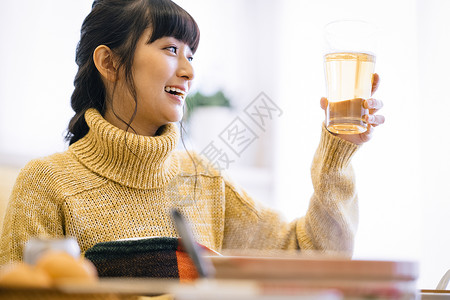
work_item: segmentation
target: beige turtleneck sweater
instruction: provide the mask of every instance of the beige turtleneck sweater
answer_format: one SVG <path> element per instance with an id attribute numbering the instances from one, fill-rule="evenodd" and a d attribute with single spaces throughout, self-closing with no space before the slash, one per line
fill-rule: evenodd
<path id="1" fill-rule="evenodd" d="M 308 249 L 340 251 L 350 254 L 353 248 L 353 240 L 358 221 L 357 202 L 350 159 L 358 147 L 340 139 L 323 130 L 320 144 L 314 158 L 311 173 L 315 191 L 310 201 L 310 206 L 304 217 L 287 223 L 279 214 L 255 202 L 226 176 L 215 170 L 197 155 L 175 150 L 179 136 L 176 126 L 172 124 L 166 125 L 160 136 L 148 137 L 127 133 L 108 123 L 96 110 L 91 109 L 86 112 L 85 117 L 90 130 L 87 135 L 69 147 L 67 151 L 32 161 L 21 171 L 12 193 L 6 214 L 0 245 L 0 263 L 22 259 L 22 254 L 25 242 L 35 236 L 57 237 L 72 236 L 76 238 L 83 252 L 96 243 L 134 237 L 163 236 L 178 236 L 169 214 L 171 208 L 178 207 L 191 223 L 196 239 L 201 243 L 220 252 L 224 249 Z M 292 201 L 302 201 L 293 194 Z"/>

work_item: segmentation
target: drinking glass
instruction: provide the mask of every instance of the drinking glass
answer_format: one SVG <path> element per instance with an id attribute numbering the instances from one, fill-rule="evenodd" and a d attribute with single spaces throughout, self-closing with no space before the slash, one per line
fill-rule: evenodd
<path id="1" fill-rule="evenodd" d="M 326 49 L 324 57 L 325 76 L 328 104 L 326 110 L 326 128 L 331 132 L 339 134 L 359 134 L 367 131 L 367 125 L 363 116 L 368 114 L 368 110 L 363 107 L 363 101 L 371 97 L 372 83 L 376 57 L 374 52 L 376 47 L 377 37 L 377 29 L 374 24 L 360 20 L 338 20 L 327 24 L 325 27 L 325 33 Z"/>

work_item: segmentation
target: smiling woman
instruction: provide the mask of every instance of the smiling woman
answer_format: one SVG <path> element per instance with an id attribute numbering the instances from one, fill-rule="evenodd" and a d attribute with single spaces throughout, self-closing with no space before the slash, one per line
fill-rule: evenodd
<path id="1" fill-rule="evenodd" d="M 0 261 L 4 263 L 22 259 L 24 243 L 31 238 L 42 236 L 56 238 L 71 236 L 76 238 L 83 253 L 98 243 L 130 238 L 178 236 L 169 213 L 175 207 L 192 223 L 192 230 L 198 242 L 213 250 L 234 249 L 252 249 L 311 250 L 340 252 L 347 256 L 352 256 L 354 236 L 358 219 L 358 203 L 350 160 L 360 146 L 322 129 L 319 147 L 313 160 L 312 177 L 315 189 L 305 216 L 288 221 L 280 214 L 254 200 L 218 167 L 206 158 L 195 153 L 176 149 L 180 131 L 174 122 L 181 120 L 185 96 L 191 87 L 194 74 L 192 59 L 199 42 L 199 31 L 195 21 L 186 11 L 170 0 L 96 0 L 81 29 L 81 36 L 76 53 L 77 72 L 74 83 L 75 87 L 71 100 L 75 115 L 70 122 L 68 137 L 70 145 L 66 151 L 30 161 L 20 173 L 12 192 L 4 223 L 0 245 Z M 214 121 L 203 125 L 211 126 Z"/>
<path id="2" fill-rule="evenodd" d="M 264 196 L 290 219 L 308 209 L 310 195 L 314 192 L 308 170 L 318 141 L 323 114 L 316 99 L 323 95 L 322 26 L 338 18 L 361 18 L 377 23 L 382 31 L 382 41 L 375 70 L 381 75 L 381 86 L 376 96 L 384 100 L 388 122 L 378 130 L 373 141 L 353 161 L 358 185 L 360 216 L 354 258 L 421 258 L 421 287 L 434 288 L 450 264 L 449 243 L 444 230 L 450 226 L 446 170 L 450 169 L 450 159 L 445 141 L 449 138 L 445 131 L 450 102 L 446 101 L 449 63 L 445 58 L 450 48 L 449 4 L 447 0 L 382 0 L 371 6 L 360 0 L 321 0 L 313 1 L 272 0 L 245 1 L 239 0 L 174 0 L 192 14 L 200 26 L 202 39 L 201 47 L 195 51 L 195 81 L 189 92 L 199 89 L 207 95 L 222 89 L 238 112 L 242 111 L 259 92 L 264 92 L 282 108 L 283 114 L 275 126 L 258 137 L 259 147 L 248 148 L 238 162 L 246 165 L 267 167 L 268 180 L 261 180 L 260 172 L 237 172 L 235 179 L 250 181 L 259 201 Z M 74 64 L 73 53 L 79 38 L 81 21 L 91 9 L 92 0 L 32 0 L 14 1 L 3 1 L 0 13 L 1 60 L 0 77 L 0 164 L 21 167 L 30 159 L 66 149 L 62 134 L 73 114 L 68 101 L 73 90 L 72 81 L 79 67 Z M 118 138 L 107 147 L 104 153 L 95 157 L 105 168 L 114 151 L 121 152 L 122 139 Z M 199 125 L 201 135 L 213 130 L 222 131 L 229 122 L 213 121 Z M 131 97 L 128 115 L 124 115 L 114 128 L 131 126 L 138 130 L 130 120 L 136 104 Z M 176 90 L 178 83 L 167 79 L 159 87 L 167 92 Z M 156 138 L 151 145 L 169 147 L 168 139 Z M 8 176 L 7 197 L 17 172 L 15 168 Z M 144 164 L 140 170 L 134 169 L 124 178 L 133 178 L 133 172 L 148 175 Z M 127 203 L 112 204 L 109 200 L 109 209 L 125 208 Z M 142 211 L 150 209 L 149 203 L 141 202 Z M 104 181 L 95 181 L 89 188 L 97 188 Z M 188 185 L 180 185 L 180 190 L 189 191 Z M 89 95 L 94 97 L 99 90 L 94 88 Z M 168 57 L 178 50 L 170 47 Z M 157 30 L 179 31 L 172 27 Z M 113 225 L 122 226 L 120 221 L 111 221 Z M 143 161 L 131 160 L 138 167 Z M 135 137 L 129 127 L 128 137 Z M 276 155 L 266 150 L 277 149 Z M 109 176 L 104 182 L 114 182 Z M 238 181 L 249 191 L 244 181 Z M 119 196 L 129 196 L 120 190 Z M 108 172 L 95 169 L 106 176 Z M 99 105 L 100 112 L 107 107 Z M 186 165 L 193 166 L 188 158 Z M 65 171 L 73 166 L 66 164 Z M 161 179 L 165 176 L 151 174 Z M 113 87 L 115 82 L 106 83 Z M 79 127 L 87 129 L 88 124 Z"/>
<path id="3" fill-rule="evenodd" d="M 109 122 L 122 128 L 146 135 L 154 135 L 159 127 L 165 123 L 179 121 L 182 115 L 182 104 L 179 97 L 172 97 L 177 105 L 173 108 L 165 107 L 165 101 L 149 101 L 149 97 L 161 97 L 169 83 L 184 90 L 188 90 L 194 74 L 190 62 L 199 42 L 199 29 L 190 15 L 175 4 L 169 5 L 164 2 L 152 2 L 152 9 L 147 9 L 145 2 L 132 1 L 126 5 L 121 1 L 111 1 L 107 4 L 102 1 L 94 1 L 92 12 L 85 20 L 81 29 L 81 39 L 78 45 L 76 61 L 79 67 L 75 80 L 75 89 L 72 95 L 72 107 L 76 112 L 70 123 L 68 137 L 71 145 L 87 133 L 88 128 L 83 117 L 87 109 L 95 107 Z M 106 26 L 96 21 L 100 14 L 105 19 L 116 20 L 117 24 L 112 23 Z M 110 5 L 112 9 L 106 10 L 105 5 Z M 152 30 L 146 29 L 153 23 Z"/>

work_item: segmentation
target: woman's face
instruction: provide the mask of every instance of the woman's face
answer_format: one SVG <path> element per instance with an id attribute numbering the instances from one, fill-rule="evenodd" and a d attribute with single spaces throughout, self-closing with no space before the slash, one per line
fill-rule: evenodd
<path id="1" fill-rule="evenodd" d="M 176 122 L 182 119 L 185 99 L 194 77 L 194 71 L 191 63 L 193 55 L 189 46 L 173 37 L 163 37 L 149 44 L 146 43 L 151 33 L 147 29 L 138 41 L 132 67 L 135 88 L 138 102 L 137 113 L 131 125 L 137 134 L 153 136 L 158 128 L 170 122 Z M 108 107 L 105 116 L 109 122 L 114 117 L 114 113 L 126 121 L 130 120 L 134 112 L 135 103 L 127 87 L 124 72 L 119 72 L 116 89 L 112 95 L 114 112 Z M 112 123 L 121 128 L 127 127 L 123 123 L 120 125 L 116 118 Z"/>

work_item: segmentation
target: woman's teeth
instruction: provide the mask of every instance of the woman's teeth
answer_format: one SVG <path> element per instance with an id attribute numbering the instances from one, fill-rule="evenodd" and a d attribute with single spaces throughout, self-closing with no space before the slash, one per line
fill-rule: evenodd
<path id="1" fill-rule="evenodd" d="M 182 90 L 178 88 L 172 87 L 165 87 L 165 91 L 172 94 L 179 96 L 184 99 L 186 95 L 186 94 L 187 93 Z"/>

